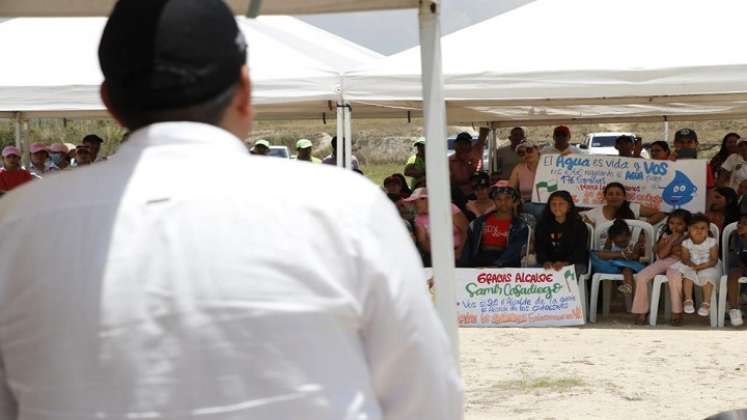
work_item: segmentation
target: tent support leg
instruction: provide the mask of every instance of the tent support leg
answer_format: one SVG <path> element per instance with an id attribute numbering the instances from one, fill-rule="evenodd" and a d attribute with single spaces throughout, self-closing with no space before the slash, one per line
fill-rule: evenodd
<path id="1" fill-rule="evenodd" d="M 497 130 L 495 126 L 491 123 L 490 127 L 491 129 L 488 144 L 488 157 L 487 168 L 484 169 L 492 179 L 492 175 L 496 172 L 496 168 L 494 168 L 494 161 L 496 149 L 497 141 Z"/>
<path id="2" fill-rule="evenodd" d="M 344 114 L 344 128 L 345 132 L 344 137 L 344 165 L 346 169 L 351 170 L 353 169 L 352 164 L 352 109 L 349 103 L 345 103 L 343 110 Z"/>
<path id="3" fill-rule="evenodd" d="M 342 106 L 342 99 L 337 105 L 336 132 L 337 141 L 336 154 L 337 161 L 336 164 L 339 167 L 343 167 L 344 160 L 343 151 L 343 147 L 341 144 L 342 140 L 344 137 L 344 109 Z"/>
<path id="4" fill-rule="evenodd" d="M 14 127 L 15 129 L 15 146 L 20 150 L 22 150 L 22 118 L 20 112 L 16 112 L 15 115 Z"/>
<path id="5" fill-rule="evenodd" d="M 455 294 L 455 275 L 450 186 L 447 156 L 447 145 L 446 110 L 443 89 L 440 14 L 439 4 L 431 1 L 421 1 L 419 12 L 419 29 L 421 52 L 423 95 L 424 132 L 426 139 L 426 169 L 429 197 L 428 202 L 431 227 L 431 250 L 436 300 L 436 309 L 451 342 L 453 354 L 458 364 L 459 354 L 459 343 Z"/>

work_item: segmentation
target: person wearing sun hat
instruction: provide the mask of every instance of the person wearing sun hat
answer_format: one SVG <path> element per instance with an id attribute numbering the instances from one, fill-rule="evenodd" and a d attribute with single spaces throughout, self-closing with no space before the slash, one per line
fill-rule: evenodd
<path id="1" fill-rule="evenodd" d="M 27 182 L 33 180 L 33 175 L 28 171 L 21 167 L 21 153 L 19 149 L 14 146 L 7 146 L 2 149 L 3 166 L 0 170 L 0 193 L 4 193 L 10 191 Z"/>
<path id="2" fill-rule="evenodd" d="M 520 198 L 519 192 L 507 185 L 506 181 L 501 181 L 498 186 L 491 187 L 489 195 L 495 204 L 495 210 L 477 218 L 470 224 L 468 234 L 459 264 L 464 267 L 492 267 L 496 268 L 509 267 L 521 267 L 522 251 L 527 246 L 529 229 L 525 222 L 516 214 L 516 205 Z"/>
<path id="3" fill-rule="evenodd" d="M 414 221 L 416 241 L 425 265 L 430 267 L 431 263 L 431 248 L 430 225 L 428 203 L 428 193 L 425 187 L 415 188 L 411 196 L 402 200 L 407 203 L 413 203 L 415 208 L 416 214 Z M 459 259 L 463 248 L 469 223 L 468 219 L 456 205 L 451 204 L 453 226 L 452 230 L 455 259 Z"/>
<path id="4" fill-rule="evenodd" d="M 49 172 L 60 170 L 49 158 L 49 153 L 48 146 L 42 143 L 32 143 L 29 148 L 30 152 L 29 157 L 30 164 L 28 169 L 31 174 L 37 178 L 41 178 Z"/>
<path id="5" fill-rule="evenodd" d="M 296 148 L 297 154 L 296 159 L 300 161 L 305 161 L 313 163 L 321 163 L 321 160 L 313 156 L 312 157 L 312 152 L 313 144 L 310 140 L 303 138 L 296 141 Z"/>
<path id="6" fill-rule="evenodd" d="M 410 156 L 406 162 L 403 172 L 405 176 L 411 177 L 410 186 L 413 189 L 423 185 L 425 183 L 426 169 L 425 151 L 426 141 L 424 137 L 418 137 L 412 144 L 416 151 L 416 153 Z"/>
<path id="7" fill-rule="evenodd" d="M 264 139 L 258 139 L 254 144 L 251 150 L 250 149 L 250 154 L 257 155 L 265 156 L 269 154 L 271 145 L 270 142 Z"/>
<path id="8" fill-rule="evenodd" d="M 254 114 L 246 41 L 235 16 L 223 0 L 119 0 L 115 4 L 102 33 L 98 56 L 103 76 L 101 95 L 108 112 L 132 134 L 109 163 L 84 167 L 23 186 L 0 199 L 0 322 L 0 419 L 55 420 L 159 418 L 163 420 L 396 419 L 452 420 L 462 417 L 462 389 L 454 356 L 425 286 L 428 278 L 393 205 L 375 184 L 351 172 L 278 160 L 252 158 L 242 140 L 249 136 Z"/>
<path id="9" fill-rule="evenodd" d="M 61 170 L 67 169 L 70 164 L 70 150 L 65 143 L 55 143 L 49 146 L 50 160 L 55 165 Z"/>

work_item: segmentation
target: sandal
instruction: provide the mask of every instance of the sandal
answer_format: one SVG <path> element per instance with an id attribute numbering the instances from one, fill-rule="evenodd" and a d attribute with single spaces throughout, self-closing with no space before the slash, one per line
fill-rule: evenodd
<path id="1" fill-rule="evenodd" d="M 637 325 L 646 325 L 647 315 L 648 314 L 637 314 L 635 318 L 634 324 Z"/>
<path id="2" fill-rule="evenodd" d="M 681 313 L 677 313 L 679 314 L 672 314 L 671 322 L 671 326 L 676 327 L 682 326 L 683 322 L 683 318 Z"/>
<path id="3" fill-rule="evenodd" d="M 693 300 L 689 299 L 683 302 L 684 309 L 684 313 L 691 314 L 695 312 L 694 304 Z"/>
<path id="4" fill-rule="evenodd" d="M 705 317 L 709 316 L 710 312 L 710 303 L 706 302 L 703 302 L 697 312 L 699 316 Z"/>
<path id="5" fill-rule="evenodd" d="M 631 295 L 633 291 L 632 287 L 628 284 L 623 284 L 618 287 L 618 291 L 623 294 L 626 295 Z"/>

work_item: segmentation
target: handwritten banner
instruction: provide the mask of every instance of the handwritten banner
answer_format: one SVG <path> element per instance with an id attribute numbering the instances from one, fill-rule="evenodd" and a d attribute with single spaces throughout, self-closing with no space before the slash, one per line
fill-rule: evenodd
<path id="1" fill-rule="evenodd" d="M 456 269 L 457 303 L 458 324 L 463 327 L 535 327 L 583 325 L 584 320 L 575 271 L 571 265 L 557 272 L 534 268 L 520 269 Z"/>
<path id="2" fill-rule="evenodd" d="M 546 203 L 550 194 L 557 190 L 566 190 L 571 194 L 577 206 L 592 207 L 604 204 L 603 189 L 608 183 L 619 182 L 625 186 L 629 201 L 666 212 L 680 207 L 693 212 L 701 212 L 705 211 L 706 193 L 706 160 L 662 161 L 611 156 L 585 155 L 574 155 L 562 156 L 555 154 L 541 155 L 535 178 L 535 186 L 533 190 L 533 201 Z"/>

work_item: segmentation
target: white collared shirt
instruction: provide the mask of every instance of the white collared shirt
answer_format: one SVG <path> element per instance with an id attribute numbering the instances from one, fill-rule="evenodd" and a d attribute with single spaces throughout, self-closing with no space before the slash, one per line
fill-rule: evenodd
<path id="1" fill-rule="evenodd" d="M 462 388 L 446 338 L 428 297 L 418 256 L 392 204 L 378 188 L 358 175 L 332 168 L 250 156 L 240 141 L 224 130 L 197 123 L 163 123 L 137 130 L 106 165 L 92 165 L 27 184 L 3 196 L 0 206 L 0 418 L 32 420 L 155 419 L 326 419 L 449 420 L 461 418 Z"/>

